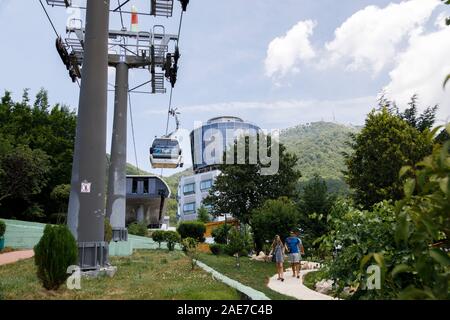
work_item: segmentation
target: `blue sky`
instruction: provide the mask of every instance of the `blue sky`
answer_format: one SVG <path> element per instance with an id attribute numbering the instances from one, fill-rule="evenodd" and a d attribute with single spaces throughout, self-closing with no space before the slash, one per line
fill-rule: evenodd
<path id="1" fill-rule="evenodd" d="M 181 112 L 183 143 L 188 164 L 190 159 L 186 135 L 193 127 L 195 121 L 205 121 L 212 117 L 223 115 L 239 116 L 256 124 L 265 129 L 282 129 L 302 123 L 324 120 L 347 124 L 363 124 L 366 114 L 375 105 L 378 94 L 383 90 L 402 107 L 413 93 L 418 93 L 421 106 L 440 104 L 438 124 L 450 119 L 450 89 L 442 90 L 444 75 L 450 71 L 450 28 L 443 28 L 443 17 L 450 15 L 449 9 L 437 0 L 388 1 L 384 0 L 225 0 L 192 0 L 184 19 L 180 45 L 182 55 L 178 82 L 174 92 L 174 104 Z M 70 81 L 54 47 L 55 36 L 37 0 L 0 0 L 0 29 L 2 33 L 2 49 L 0 53 L 0 91 L 9 90 L 20 100 L 23 88 L 30 88 L 33 95 L 41 87 L 48 89 L 51 103 L 65 103 L 75 110 L 78 104 L 79 87 Z M 164 134 L 169 95 L 133 95 L 132 99 L 139 165 L 143 169 L 151 171 L 148 159 L 148 149 L 154 136 Z M 165 24 L 167 32 L 176 33 L 180 9 L 177 3 L 173 19 L 140 18 L 139 29 L 148 30 L 155 24 Z M 73 13 L 61 8 L 47 8 L 60 34 L 64 33 L 68 17 Z M 148 71 L 136 70 L 131 72 L 130 87 L 149 78 Z M 109 93 L 108 138 L 111 134 L 113 93 Z M 128 162 L 134 163 L 134 152 L 130 133 L 128 139 Z M 147 9 L 149 1 L 131 0 L 141 10 Z M 118 16 L 111 16 L 111 29 L 120 29 Z M 110 69 L 110 83 L 114 83 L 114 70 Z M 130 17 L 125 16 L 125 25 L 129 26 Z M 165 175 L 175 172 L 166 170 Z"/>

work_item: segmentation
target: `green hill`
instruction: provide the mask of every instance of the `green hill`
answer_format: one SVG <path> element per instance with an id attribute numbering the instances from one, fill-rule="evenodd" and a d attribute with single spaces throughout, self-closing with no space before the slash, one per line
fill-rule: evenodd
<path id="1" fill-rule="evenodd" d="M 299 125 L 295 127 L 285 129 L 280 132 L 280 140 L 286 147 L 289 152 L 296 154 L 299 158 L 297 168 L 302 172 L 301 185 L 310 179 L 317 173 L 327 181 L 330 191 L 341 192 L 346 192 L 348 189 L 343 180 L 343 176 L 342 172 L 345 168 L 344 159 L 342 153 L 351 151 L 351 149 L 347 144 L 350 140 L 350 134 L 358 132 L 362 127 L 357 127 L 327 122 L 315 122 L 307 124 Z M 174 198 L 176 194 L 179 181 L 181 177 L 193 174 L 192 167 L 186 170 L 165 178 L 171 189 Z"/>
<path id="2" fill-rule="evenodd" d="M 172 198 L 175 198 L 177 194 L 178 185 L 181 178 L 185 176 L 193 175 L 193 171 L 192 167 L 180 172 L 179 172 L 168 177 L 163 178 L 169 186 L 171 190 L 172 194 Z"/>
<path id="3" fill-rule="evenodd" d="M 141 169 L 139 169 L 135 166 L 131 164 L 127 163 L 126 166 L 126 174 L 129 175 L 147 175 L 151 173 L 145 171 Z M 108 154 L 106 155 L 107 159 L 107 166 L 106 171 L 108 175 L 110 163 L 110 155 Z"/>
<path id="4" fill-rule="evenodd" d="M 308 180 L 316 173 L 326 179 L 342 179 L 342 172 L 345 168 L 344 159 L 342 153 L 351 151 L 351 149 L 347 144 L 350 140 L 350 134 L 359 132 L 360 128 L 347 126 L 340 124 L 325 122 L 315 122 L 303 125 L 300 125 L 280 131 L 280 140 L 286 147 L 289 152 L 296 154 L 299 158 L 297 166 L 301 172 L 303 181 Z"/>

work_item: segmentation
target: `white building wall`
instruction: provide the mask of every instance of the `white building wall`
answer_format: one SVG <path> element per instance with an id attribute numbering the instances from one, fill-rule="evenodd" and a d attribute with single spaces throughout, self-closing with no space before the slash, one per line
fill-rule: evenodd
<path id="1" fill-rule="evenodd" d="M 196 174 L 189 176 L 181 178 L 178 188 L 178 214 L 179 220 L 184 221 L 197 219 L 197 210 L 201 207 L 203 199 L 207 197 L 209 193 L 209 190 L 201 190 L 201 183 L 205 181 L 212 180 L 214 184 L 216 177 L 220 174 L 220 170 L 212 170 L 212 171 Z M 191 183 L 195 184 L 194 192 L 191 194 L 185 194 L 184 191 L 186 185 L 193 184 Z M 195 203 L 194 212 L 185 212 L 185 204 Z"/>

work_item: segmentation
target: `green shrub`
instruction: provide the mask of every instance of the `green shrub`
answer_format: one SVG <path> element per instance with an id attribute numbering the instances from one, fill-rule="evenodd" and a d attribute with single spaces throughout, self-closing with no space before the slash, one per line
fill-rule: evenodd
<path id="1" fill-rule="evenodd" d="M 212 230 L 212 234 L 215 243 L 224 244 L 228 243 L 227 242 L 227 235 L 229 231 L 232 227 L 232 225 L 228 224 L 223 224 L 217 227 Z"/>
<path id="2" fill-rule="evenodd" d="M 161 246 L 161 242 L 164 242 L 165 240 L 165 231 L 159 230 L 157 230 L 152 233 L 152 239 L 159 244 L 159 249 Z"/>
<path id="3" fill-rule="evenodd" d="M 44 233 L 38 244 L 34 247 L 35 257 L 35 264 L 37 267 L 37 275 L 46 290 L 56 290 L 65 282 L 69 275 L 67 272 L 68 267 L 77 263 L 78 247 L 74 237 L 66 226 L 55 226 L 47 225 L 44 230 Z"/>
<path id="4" fill-rule="evenodd" d="M 197 220 L 201 222 L 206 223 L 210 222 L 210 216 L 207 208 L 203 206 L 201 206 L 197 211 Z"/>
<path id="5" fill-rule="evenodd" d="M 250 234 L 235 227 L 233 227 L 229 233 L 229 242 L 225 248 L 225 253 L 231 256 L 238 254 L 239 256 L 243 256 L 247 255 L 253 246 L 253 242 Z"/>
<path id="6" fill-rule="evenodd" d="M 104 237 L 105 242 L 110 243 L 112 239 L 113 235 L 113 232 L 112 227 L 108 218 L 105 218 L 104 223 Z"/>
<path id="7" fill-rule="evenodd" d="M 195 239 L 199 242 L 204 242 L 205 240 L 204 235 L 206 231 L 206 228 L 204 223 L 203 222 L 195 221 L 187 221 L 185 222 L 181 222 L 177 229 L 177 230 L 180 235 L 182 239 L 190 237 Z"/>
<path id="8" fill-rule="evenodd" d="M 164 239 L 167 243 L 167 248 L 168 246 L 169 251 L 173 251 L 177 242 L 178 244 L 181 240 L 180 234 L 178 232 L 174 231 L 167 231 L 165 232 L 164 233 Z"/>
<path id="9" fill-rule="evenodd" d="M 148 231 L 147 226 L 145 223 L 141 223 L 133 222 L 135 223 L 131 223 L 128 227 L 128 233 L 133 235 L 140 236 L 147 236 Z"/>
<path id="10" fill-rule="evenodd" d="M 226 245 L 222 244 L 218 244 L 217 243 L 213 244 L 210 244 L 209 247 L 211 251 L 214 255 L 219 255 L 224 253 Z"/>
<path id="11" fill-rule="evenodd" d="M 196 265 L 196 262 L 198 258 L 198 242 L 193 238 L 188 238 L 190 237 L 183 239 L 181 243 L 183 248 L 183 250 L 190 259 L 191 261 L 191 270 L 195 270 L 194 269 Z"/>
<path id="12" fill-rule="evenodd" d="M 6 225 L 4 221 L 0 220 L 0 238 L 4 236 L 6 229 Z"/>

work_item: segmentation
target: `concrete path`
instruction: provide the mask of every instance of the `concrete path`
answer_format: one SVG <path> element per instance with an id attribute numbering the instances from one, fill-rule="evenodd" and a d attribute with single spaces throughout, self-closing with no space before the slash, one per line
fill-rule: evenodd
<path id="1" fill-rule="evenodd" d="M 32 258 L 34 255 L 34 251 L 32 250 L 27 250 L 23 251 L 15 251 L 7 253 L 1 254 L 0 255 L 0 265 L 4 265 L 12 263 L 14 263 L 20 260 Z"/>
<path id="2" fill-rule="evenodd" d="M 284 283 L 277 279 L 279 275 L 275 275 L 269 279 L 268 287 L 273 290 L 282 294 L 293 297 L 300 300 L 338 300 L 330 296 L 325 295 L 310 289 L 302 284 L 303 277 L 306 273 L 317 270 L 300 270 L 300 279 L 292 277 L 292 271 L 289 267 L 284 274 Z"/>

